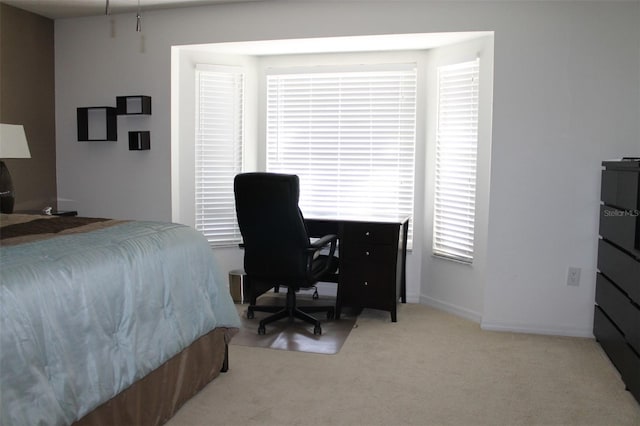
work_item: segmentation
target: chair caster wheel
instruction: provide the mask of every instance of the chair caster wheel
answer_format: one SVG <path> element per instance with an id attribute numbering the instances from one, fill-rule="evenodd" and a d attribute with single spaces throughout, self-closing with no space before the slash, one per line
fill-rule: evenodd
<path id="1" fill-rule="evenodd" d="M 312 296 L 312 299 L 315 300 L 319 299 L 319 295 L 317 290 L 316 288 Z"/>
<path id="2" fill-rule="evenodd" d="M 314 328 L 314 335 L 321 335 L 322 333 L 321 326 L 317 325 Z"/>
<path id="3" fill-rule="evenodd" d="M 259 326 L 258 330 L 258 334 L 261 335 L 265 335 L 266 333 L 266 328 L 263 326 Z"/>
<path id="4" fill-rule="evenodd" d="M 247 310 L 247 315 L 246 313 L 247 319 L 252 319 L 254 318 L 254 314 L 253 310 Z"/>

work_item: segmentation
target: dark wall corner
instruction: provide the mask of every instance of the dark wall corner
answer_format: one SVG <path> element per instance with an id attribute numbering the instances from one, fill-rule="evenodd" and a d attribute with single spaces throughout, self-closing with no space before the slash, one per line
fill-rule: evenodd
<path id="1" fill-rule="evenodd" d="M 0 123 L 23 124 L 31 153 L 31 159 L 8 159 L 4 160 L 11 174 L 16 193 L 15 210 L 41 209 L 46 206 L 57 207 L 56 164 L 55 119 L 54 20 L 4 4 L 0 2 Z"/>

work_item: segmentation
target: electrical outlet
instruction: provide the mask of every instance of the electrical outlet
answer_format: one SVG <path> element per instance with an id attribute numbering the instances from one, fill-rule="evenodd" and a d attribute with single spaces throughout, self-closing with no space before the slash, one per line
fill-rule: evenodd
<path id="1" fill-rule="evenodd" d="M 576 267 L 569 267 L 568 270 L 567 281 L 567 285 L 570 286 L 579 286 L 581 269 Z"/>

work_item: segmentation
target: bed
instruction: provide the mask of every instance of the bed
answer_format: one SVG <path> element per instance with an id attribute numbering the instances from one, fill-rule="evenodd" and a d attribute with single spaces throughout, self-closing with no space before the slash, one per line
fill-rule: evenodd
<path id="1" fill-rule="evenodd" d="M 187 226 L 171 223 L 114 220 L 94 218 L 1 214 L 0 223 L 0 425 L 135 424 L 163 424 L 191 397 L 227 367 L 227 345 L 240 326 L 239 316 L 228 291 L 224 274 L 216 266 L 208 243 L 199 233 Z"/>

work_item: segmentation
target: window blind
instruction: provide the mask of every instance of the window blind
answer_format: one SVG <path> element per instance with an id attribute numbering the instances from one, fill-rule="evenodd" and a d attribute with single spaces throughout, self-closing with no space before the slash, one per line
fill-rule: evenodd
<path id="1" fill-rule="evenodd" d="M 472 61 L 438 68 L 438 107 L 436 150 L 434 219 L 434 231 L 433 248 L 434 254 L 472 264 L 474 252 L 474 235 L 478 126 L 479 59 Z"/>
<path id="2" fill-rule="evenodd" d="M 301 181 L 300 207 L 306 216 L 379 217 L 393 217 L 411 215 L 413 211 L 414 181 L 414 159 L 416 132 L 416 70 L 413 64 L 394 69 L 284 74 L 267 75 L 266 113 L 267 171 L 298 174 Z"/>
<path id="3" fill-rule="evenodd" d="M 196 67 L 197 102 L 196 109 L 195 180 L 195 227 L 204 234 L 212 246 L 223 246 L 234 245 L 240 242 L 241 237 L 236 218 L 233 182 L 234 176 L 242 171 L 243 121 L 243 74 L 240 68 L 203 66 Z"/>

